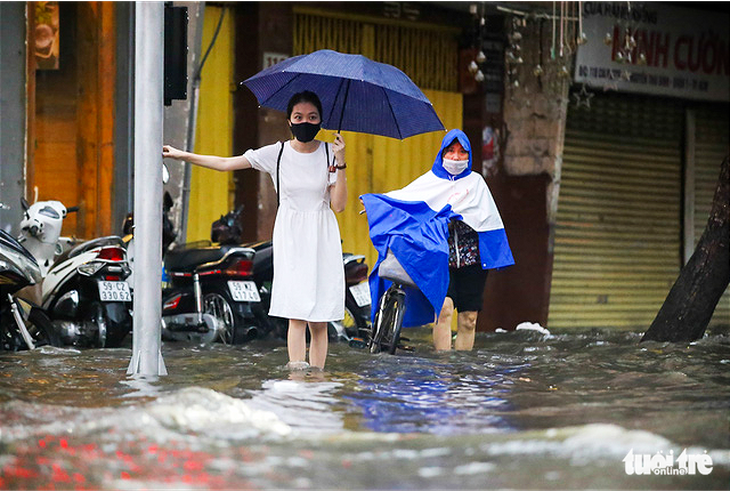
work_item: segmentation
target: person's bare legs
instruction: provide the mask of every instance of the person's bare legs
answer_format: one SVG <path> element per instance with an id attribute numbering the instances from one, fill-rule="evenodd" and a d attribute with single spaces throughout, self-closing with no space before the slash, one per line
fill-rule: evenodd
<path id="1" fill-rule="evenodd" d="M 303 320 L 298 320 L 290 319 L 287 336 L 287 347 L 290 363 L 299 363 L 306 362 L 306 330 L 307 322 Z"/>
<path id="2" fill-rule="evenodd" d="M 449 297 L 446 297 L 440 314 L 437 321 L 433 326 L 433 338 L 434 346 L 436 350 L 446 351 L 451 350 L 451 341 L 452 337 L 451 330 L 452 318 L 454 310 L 453 300 Z"/>
<path id="3" fill-rule="evenodd" d="M 309 322 L 309 328 L 311 336 L 309 352 L 309 360 L 310 366 L 317 367 L 324 370 L 328 348 L 328 343 L 327 322 Z"/>
<path id="4" fill-rule="evenodd" d="M 475 338 L 476 324 L 478 313 L 477 311 L 466 311 L 464 312 L 459 312 L 457 322 L 457 334 L 454 346 L 455 350 L 472 350 Z"/>

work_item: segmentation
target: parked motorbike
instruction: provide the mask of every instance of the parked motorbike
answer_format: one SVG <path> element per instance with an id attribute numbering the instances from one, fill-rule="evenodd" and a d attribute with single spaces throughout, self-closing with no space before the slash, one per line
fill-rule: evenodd
<path id="1" fill-rule="evenodd" d="M 211 230 L 212 242 L 200 242 L 183 246 L 167 253 L 165 259 L 165 270 L 172 288 L 163 293 L 163 317 L 168 335 L 176 339 L 210 339 L 212 335 L 201 335 L 212 323 L 206 316 L 214 318 L 216 326 L 213 338 L 228 343 L 242 343 L 256 337 L 270 336 L 284 338 L 288 325 L 286 319 L 268 316 L 273 278 L 273 246 L 271 241 L 241 244 L 241 230 L 239 220 L 243 206 L 213 222 Z M 349 340 L 354 337 L 364 337 L 370 326 L 370 297 L 367 282 L 367 267 L 364 256 L 343 253 L 343 262 L 347 286 L 345 317 L 342 321 L 329 323 L 330 338 Z M 190 326 L 198 326 L 198 333 L 191 333 Z M 169 322 L 176 316 L 174 325 Z"/>
<path id="2" fill-rule="evenodd" d="M 169 340 L 194 340 L 206 343 L 217 341 L 227 344 L 240 344 L 265 334 L 278 325 L 269 321 L 260 306 L 263 300 L 268 306 L 269 289 L 259 289 L 256 280 L 260 280 L 267 253 L 259 244 L 240 246 L 235 239 L 241 235 L 237 220 L 242 211 L 241 207 L 226 216 L 227 223 L 214 222 L 211 236 L 213 241 L 220 242 L 220 246 L 214 246 L 209 240 L 185 244 L 170 251 L 164 250 L 164 275 L 167 287 L 163 291 L 163 338 Z"/>
<path id="3" fill-rule="evenodd" d="M 368 266 L 365 262 L 366 256 L 343 252 L 343 260 L 345 271 L 346 294 L 345 299 L 345 318 L 340 322 L 333 323 L 339 338 L 349 341 L 355 338 L 365 338 L 370 331 L 370 308 L 371 300 L 368 282 Z"/>
<path id="4" fill-rule="evenodd" d="M 241 344 L 262 334 L 269 326 L 263 323 L 262 312 L 259 307 L 266 292 L 260 292 L 254 278 L 254 265 L 257 252 L 255 248 L 230 245 L 201 247 L 197 242 L 168 252 L 165 258 L 165 267 L 169 288 L 163 290 L 163 338 L 171 340 L 198 340 L 204 342 L 220 341 L 226 344 Z"/>
<path id="5" fill-rule="evenodd" d="M 61 341 L 50 320 L 39 306 L 19 298 L 15 294 L 23 288 L 37 284 L 42 280 L 40 267 L 30 252 L 21 245 L 18 241 L 5 231 L 0 229 L 0 350 L 15 351 L 25 349 L 33 349 L 44 345 L 61 346 Z"/>
<path id="6" fill-rule="evenodd" d="M 24 211 L 19 242 L 29 250 L 39 263 L 43 280 L 40 298 L 42 306 L 50 316 L 64 343 L 84 347 L 119 347 L 131 329 L 131 293 L 127 279 L 131 272 L 126 255 L 125 245 L 119 236 L 108 236 L 87 241 L 70 248 L 64 248 L 60 235 L 63 219 L 71 212 L 78 211 L 77 207 L 66 208 L 60 201 L 42 201 L 29 205 L 23 198 L 22 203 Z"/>

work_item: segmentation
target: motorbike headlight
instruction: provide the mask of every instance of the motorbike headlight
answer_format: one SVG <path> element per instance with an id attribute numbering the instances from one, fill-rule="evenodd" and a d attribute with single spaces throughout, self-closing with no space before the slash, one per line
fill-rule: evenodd
<path id="1" fill-rule="evenodd" d="M 104 265 L 104 263 L 98 262 L 88 263 L 77 267 L 77 271 L 81 274 L 85 276 L 92 276 L 98 272 Z"/>

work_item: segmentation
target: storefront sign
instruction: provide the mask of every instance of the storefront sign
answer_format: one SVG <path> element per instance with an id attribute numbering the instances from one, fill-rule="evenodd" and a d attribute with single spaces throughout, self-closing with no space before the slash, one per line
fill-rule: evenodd
<path id="1" fill-rule="evenodd" d="M 262 68 L 265 69 L 270 67 L 290 57 L 286 54 L 277 53 L 269 52 L 265 52 L 263 55 L 263 64 Z"/>
<path id="2" fill-rule="evenodd" d="M 729 16 L 724 13 L 678 8 L 650 3 L 637 4 L 624 2 L 584 2 L 583 7 L 583 30 L 588 38 L 587 43 L 579 47 L 576 57 L 575 81 L 599 88 L 704 100 L 730 101 L 730 77 Z"/>

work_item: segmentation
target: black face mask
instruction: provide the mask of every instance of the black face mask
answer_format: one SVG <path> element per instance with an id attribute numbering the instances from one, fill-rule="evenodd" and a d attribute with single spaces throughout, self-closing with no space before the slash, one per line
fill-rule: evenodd
<path id="1" fill-rule="evenodd" d="M 304 123 L 291 124 L 290 128 L 293 135 L 296 139 L 303 143 L 306 143 L 311 141 L 315 138 L 321 127 L 321 123 L 315 124 L 307 122 L 302 122 Z"/>

